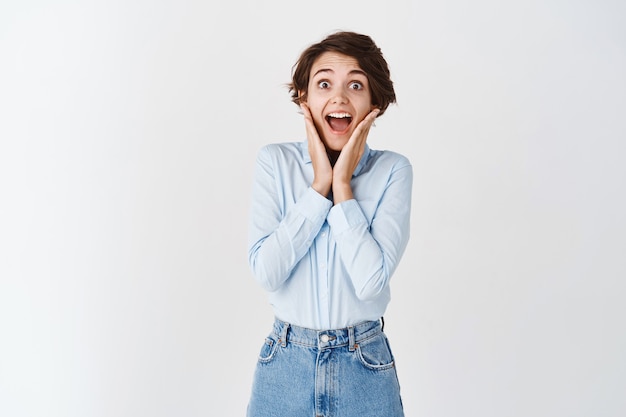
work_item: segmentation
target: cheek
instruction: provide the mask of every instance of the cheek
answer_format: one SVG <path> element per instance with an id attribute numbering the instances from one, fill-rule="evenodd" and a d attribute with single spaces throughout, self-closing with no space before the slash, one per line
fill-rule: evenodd
<path id="1" fill-rule="evenodd" d="M 319 121 L 323 120 L 322 119 L 322 115 L 324 107 L 314 100 L 309 99 L 307 103 L 314 120 Z"/>
<path id="2" fill-rule="evenodd" d="M 318 130 L 323 129 L 325 126 L 325 121 L 323 118 L 319 117 L 314 117 L 314 122 Z"/>
<path id="3" fill-rule="evenodd" d="M 307 103 L 308 103 L 310 107 L 319 107 L 321 100 L 318 94 L 314 93 L 307 93 L 306 95 Z"/>

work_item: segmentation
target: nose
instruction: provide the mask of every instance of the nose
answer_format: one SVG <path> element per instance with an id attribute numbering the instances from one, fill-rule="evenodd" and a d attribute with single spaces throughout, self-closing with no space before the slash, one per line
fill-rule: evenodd
<path id="1" fill-rule="evenodd" d="M 342 89 L 338 89 L 335 93 L 331 99 L 332 104 L 347 104 L 348 100 L 346 92 Z"/>

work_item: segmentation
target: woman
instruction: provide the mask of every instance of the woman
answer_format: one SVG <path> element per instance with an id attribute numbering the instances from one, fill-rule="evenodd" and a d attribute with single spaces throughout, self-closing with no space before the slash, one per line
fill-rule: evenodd
<path id="1" fill-rule="evenodd" d="M 395 152 L 371 150 L 366 142 L 371 125 L 396 99 L 386 60 L 370 37 L 352 32 L 337 32 L 305 50 L 294 67 L 290 89 L 292 101 L 301 107 L 304 116 L 307 138 L 306 142 L 274 144 L 262 148 L 258 155 L 253 189 L 249 243 L 249 261 L 256 280 L 267 291 L 276 317 L 272 331 L 261 348 L 247 414 L 252 417 L 297 417 L 402 416 L 403 412 L 393 357 L 381 325 L 382 317 L 390 299 L 389 281 L 408 243 L 412 176 L 409 160 Z"/>

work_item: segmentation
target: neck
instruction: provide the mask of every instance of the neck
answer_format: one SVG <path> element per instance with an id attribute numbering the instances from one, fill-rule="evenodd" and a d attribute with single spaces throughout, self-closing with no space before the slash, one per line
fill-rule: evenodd
<path id="1" fill-rule="evenodd" d="M 328 149 L 327 150 L 327 154 L 331 165 L 333 168 L 335 164 L 341 152 L 342 151 L 336 151 Z"/>

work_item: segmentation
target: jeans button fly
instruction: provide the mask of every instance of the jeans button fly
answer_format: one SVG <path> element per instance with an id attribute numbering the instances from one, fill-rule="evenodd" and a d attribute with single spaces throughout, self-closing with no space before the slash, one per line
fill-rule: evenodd
<path id="1" fill-rule="evenodd" d="M 327 343 L 329 340 L 330 339 L 328 335 L 327 334 L 323 334 L 320 339 L 323 343 Z"/>

